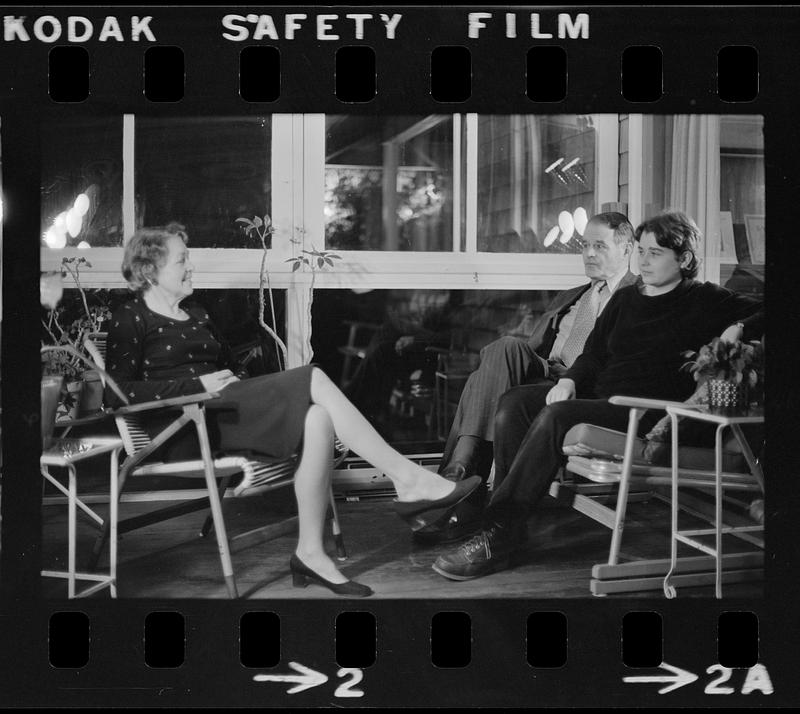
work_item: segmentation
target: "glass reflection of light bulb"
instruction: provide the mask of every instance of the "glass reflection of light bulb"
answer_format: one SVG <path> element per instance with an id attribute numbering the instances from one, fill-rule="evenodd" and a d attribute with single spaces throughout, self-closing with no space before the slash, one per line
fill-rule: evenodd
<path id="1" fill-rule="evenodd" d="M 573 213 L 573 220 L 575 228 L 579 235 L 583 236 L 588 222 L 588 218 L 586 210 L 582 207 L 577 207 Z"/>
<path id="2" fill-rule="evenodd" d="M 559 226 L 562 232 L 560 239 L 560 243 L 567 243 L 572 237 L 574 233 L 575 227 L 572 214 L 565 210 L 560 212 L 558 220 Z"/>
<path id="3" fill-rule="evenodd" d="M 75 199 L 73 208 L 77 212 L 80 217 L 84 216 L 88 211 L 90 206 L 90 202 L 89 198 L 85 193 L 81 193 Z"/>
<path id="4" fill-rule="evenodd" d="M 71 208 L 66 214 L 66 224 L 67 230 L 72 237 L 77 237 L 81 231 L 82 223 L 82 218 L 74 208 Z"/>
<path id="5" fill-rule="evenodd" d="M 553 244 L 557 237 L 559 232 L 559 226 L 553 226 L 547 234 L 543 241 L 544 247 L 548 247 Z"/>
<path id="6" fill-rule="evenodd" d="M 88 249 L 91 247 L 89 243 L 87 241 L 83 240 L 78 243 L 77 248 L 83 250 Z"/>
<path id="7" fill-rule="evenodd" d="M 44 235 L 44 240 L 47 246 L 52 249 L 57 250 L 64 248 L 67 242 L 66 234 L 59 231 L 53 226 L 46 231 Z"/>

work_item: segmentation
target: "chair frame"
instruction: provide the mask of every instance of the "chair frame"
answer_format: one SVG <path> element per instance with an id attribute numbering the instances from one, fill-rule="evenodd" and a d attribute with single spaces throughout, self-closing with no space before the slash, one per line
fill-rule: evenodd
<path id="1" fill-rule="evenodd" d="M 672 467 L 635 463 L 634 452 L 640 420 L 646 410 L 688 406 L 683 403 L 623 396 L 612 396 L 609 403 L 630 408 L 624 453 L 618 469 L 611 467 L 610 454 L 584 454 L 568 453 L 566 470 L 590 480 L 591 484 L 567 483 L 563 478 L 552 483 L 549 494 L 612 530 L 608 562 L 593 566 L 590 589 L 594 595 L 647 590 L 661 590 L 671 564 L 671 558 L 618 563 L 628 502 L 647 499 L 654 495 L 669 503 L 671 499 L 658 493 L 655 488 L 673 484 Z M 722 472 L 722 485 L 725 489 L 764 494 L 764 481 L 762 469 L 738 426 L 734 425 L 731 429 L 741 448 L 750 473 Z M 687 586 L 715 583 L 716 563 L 712 556 L 679 557 L 677 573 L 670 578 L 673 584 Z M 724 555 L 722 559 L 726 582 L 759 579 L 763 574 L 763 551 Z M 716 486 L 716 475 L 714 470 L 680 468 L 677 485 L 713 491 Z M 683 496 L 681 509 L 712 523 L 715 515 L 701 499 Z M 734 530 L 731 534 L 763 549 L 763 539 L 747 531 L 742 532 Z M 741 527 L 747 520 L 730 511 L 726 516 L 734 528 Z M 601 503 L 616 491 L 616 504 L 614 508 Z M 630 491 L 637 486 L 644 486 L 645 492 Z"/>
<path id="2" fill-rule="evenodd" d="M 204 479 L 208 495 L 118 521 L 118 535 L 150 524 L 210 507 L 210 514 L 200 531 L 200 536 L 207 536 L 212 527 L 215 532 L 223 574 L 229 596 L 237 599 L 238 593 L 230 554 L 257 542 L 271 539 L 296 530 L 297 520 L 296 515 L 277 524 L 263 526 L 229 538 L 223 517 L 221 501 L 233 476 L 240 472 L 245 476 L 234 492 L 235 496 L 261 493 L 292 484 L 294 479 L 295 456 L 274 463 L 262 462 L 238 456 L 224 456 L 215 460 L 212 455 L 205 418 L 205 404 L 221 396 L 217 393 L 204 392 L 195 394 L 122 406 L 112 412 L 127 455 L 120 468 L 118 494 L 122 495 L 128 476 L 171 475 Z M 193 424 L 201 450 L 200 458 L 176 462 L 145 463 L 148 458 L 180 431 Z M 157 435 L 151 438 L 141 427 L 139 420 L 145 415 L 166 409 L 180 409 L 181 413 Z M 343 560 L 347 557 L 333 493 L 329 488 L 329 500 L 332 516 L 332 528 L 338 559 Z M 113 382 L 104 369 L 104 359 L 97 342 L 104 346 L 105 335 L 96 333 L 86 337 L 86 348 L 101 367 L 102 376 Z M 108 531 L 107 525 L 96 540 L 89 565 L 91 570 L 96 566 L 107 539 Z M 334 458 L 333 468 L 345 458 L 347 450 L 337 442 L 337 453 Z"/>

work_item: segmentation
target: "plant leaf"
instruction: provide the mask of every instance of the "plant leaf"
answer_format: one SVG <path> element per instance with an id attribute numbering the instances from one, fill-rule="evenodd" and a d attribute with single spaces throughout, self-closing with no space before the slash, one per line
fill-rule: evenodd
<path id="1" fill-rule="evenodd" d="M 300 267 L 300 263 L 298 260 L 293 266 L 293 272 L 297 271 Z"/>
<path id="2" fill-rule="evenodd" d="M 256 227 L 260 227 L 264 224 L 263 223 L 262 219 L 256 216 L 255 218 L 254 216 L 254 224 Z"/>

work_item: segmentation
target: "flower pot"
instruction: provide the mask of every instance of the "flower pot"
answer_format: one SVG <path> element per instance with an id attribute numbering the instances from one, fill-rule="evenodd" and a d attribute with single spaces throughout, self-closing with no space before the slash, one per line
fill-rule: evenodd
<path id="1" fill-rule="evenodd" d="M 63 385 L 63 376 L 59 375 L 43 375 L 41 379 L 41 432 L 43 448 L 48 448 L 52 437 L 62 389 Z"/>
<path id="2" fill-rule="evenodd" d="M 66 412 L 64 416 L 70 419 L 74 419 L 78 417 L 82 388 L 83 390 L 83 383 L 80 379 L 79 380 L 71 381 L 66 384 L 67 398 L 65 401 L 65 408 Z"/>
<path id="3" fill-rule="evenodd" d="M 712 379 L 708 381 L 709 405 L 712 409 L 729 412 L 734 412 L 744 410 L 747 405 L 744 383 L 738 383 L 732 380 Z"/>
<path id="4" fill-rule="evenodd" d="M 103 402 L 103 387 L 99 373 L 95 370 L 88 370 L 83 373 L 82 387 L 79 395 L 77 413 L 79 417 L 92 415 L 98 412 L 102 408 Z"/>

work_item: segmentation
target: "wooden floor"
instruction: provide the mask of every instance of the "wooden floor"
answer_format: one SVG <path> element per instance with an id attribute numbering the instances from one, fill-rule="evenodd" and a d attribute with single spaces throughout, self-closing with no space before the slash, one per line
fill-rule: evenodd
<path id="1" fill-rule="evenodd" d="M 589 583 L 592 564 L 607 562 L 610 530 L 547 497 L 529 523 L 529 541 L 513 569 L 463 583 L 446 580 L 433 571 L 430 564 L 448 547 L 416 545 L 406 525 L 392 513 L 388 498 L 338 503 L 349 558 L 341 566 L 343 574 L 372 586 L 377 598 L 591 598 Z M 204 539 L 197 536 L 206 514 L 197 512 L 124 534 L 119 545 L 118 598 L 227 598 L 222 575 L 214 536 Z M 269 542 L 255 545 L 232 556 L 240 595 L 252 599 L 337 598 L 328 591 L 313 584 L 304 589 L 293 589 L 287 563 L 295 545 L 294 536 L 285 536 Z M 662 503 L 631 504 L 620 560 L 645 557 L 668 558 L 668 509 Z M 66 568 L 66 505 L 49 505 L 44 508 L 43 567 L 50 569 Z M 225 500 L 227 528 L 232 532 L 258 527 L 277 515 L 264 496 Z M 83 567 L 96 533 L 87 518 L 79 517 L 78 564 Z M 725 585 L 725 597 L 762 598 L 763 582 Z M 44 578 L 43 592 L 46 598 L 66 597 L 66 582 Z M 679 588 L 678 597 L 713 597 L 713 587 Z M 154 504 L 122 503 L 121 516 L 149 510 Z M 664 598 L 660 590 L 635 596 Z M 290 507 L 284 495 L 278 511 Z M 109 598 L 107 590 L 94 597 Z M 97 506 L 98 512 L 105 516 L 105 507 Z"/>

